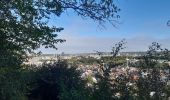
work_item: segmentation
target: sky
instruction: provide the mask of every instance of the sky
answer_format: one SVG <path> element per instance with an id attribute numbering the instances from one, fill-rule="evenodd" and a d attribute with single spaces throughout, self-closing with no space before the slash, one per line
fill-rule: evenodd
<path id="1" fill-rule="evenodd" d="M 63 27 L 64 29 L 62 32 L 58 33 L 58 38 L 66 39 L 66 42 L 57 44 L 58 50 L 41 48 L 40 50 L 44 53 L 53 54 L 59 54 L 63 52 L 66 54 L 85 53 L 92 53 L 96 51 L 106 52 L 110 52 L 115 43 L 119 42 L 123 39 L 125 39 L 127 43 L 125 45 L 126 48 L 122 51 L 144 51 L 148 50 L 148 46 L 153 42 L 157 42 L 161 44 L 163 48 L 165 47 L 169 49 L 170 49 L 170 28 L 166 24 L 169 19 L 170 21 L 170 0 L 114 0 L 117 5 L 121 10 L 118 14 L 120 15 L 119 24 L 116 24 L 116 27 L 113 27 L 111 24 L 107 23 L 104 24 L 105 27 L 101 27 L 98 23 L 90 19 L 84 19 L 69 10 L 61 15 L 60 17 L 51 16 L 51 18 L 49 21 L 49 25 L 54 25 L 58 27 Z"/>

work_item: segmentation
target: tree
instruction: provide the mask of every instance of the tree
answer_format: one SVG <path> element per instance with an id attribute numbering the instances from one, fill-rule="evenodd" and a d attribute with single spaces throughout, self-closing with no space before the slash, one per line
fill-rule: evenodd
<path id="1" fill-rule="evenodd" d="M 100 68 L 101 72 L 96 75 L 96 76 L 98 79 L 99 80 L 95 87 L 94 94 L 94 100 L 115 100 L 116 96 L 115 97 L 115 92 L 120 91 L 122 90 L 118 89 L 122 86 L 119 86 L 123 84 L 124 87 L 124 83 L 123 82 L 119 85 L 120 82 L 118 82 L 118 85 L 113 85 L 112 81 L 113 83 L 113 80 L 111 78 L 111 73 L 112 73 L 111 69 L 117 66 L 119 64 L 114 63 L 112 64 L 108 65 L 110 66 L 105 66 L 104 64 L 102 65 L 101 63 Z M 112 58 L 116 58 L 116 57 L 120 51 L 120 50 L 124 49 L 125 40 L 124 39 L 120 41 L 121 42 L 116 43 L 112 49 L 112 52 L 111 52 L 113 56 L 112 57 Z M 123 91 L 126 89 L 124 88 L 122 91 Z"/>
<path id="2" fill-rule="evenodd" d="M 167 26 L 170 26 L 170 19 L 167 23 Z"/>
<path id="3" fill-rule="evenodd" d="M 29 82 L 30 84 L 33 78 L 32 77 L 32 72 L 28 70 L 18 69 L 18 70 L 11 68 L 6 67 L 4 68 L 0 68 L 0 100 L 27 100 L 27 94 L 28 94 L 27 90 L 31 88 L 31 87 L 28 86 Z"/>
<path id="4" fill-rule="evenodd" d="M 49 26 L 48 23 L 48 19 L 50 19 L 50 15 L 52 14 L 58 17 L 65 11 L 69 9 L 71 9 L 78 15 L 83 17 L 87 17 L 99 22 L 100 23 L 109 21 L 110 22 L 114 24 L 114 23 L 119 16 L 116 14 L 121 10 L 114 4 L 113 0 L 1 0 L 0 3 L 0 37 L 1 41 L 0 42 L 0 66 L 7 66 L 10 62 L 12 66 L 13 64 L 20 65 L 23 61 L 23 55 L 25 55 L 28 53 L 32 52 L 37 49 L 41 46 L 45 46 L 45 48 L 49 48 L 48 47 L 57 49 L 55 44 L 59 42 L 63 42 L 66 40 L 56 38 L 57 36 L 58 35 L 54 32 L 59 32 L 64 29 L 63 28 L 54 26 Z M 14 62 L 14 64 L 11 63 Z"/>
<path id="5" fill-rule="evenodd" d="M 138 81 L 137 82 L 138 92 L 137 92 L 139 100 L 149 100 L 147 99 L 156 100 L 154 99 L 161 100 L 167 98 L 166 96 L 169 95 L 166 91 L 166 88 L 168 88 L 167 82 L 168 82 L 167 74 L 166 76 L 164 70 L 160 70 L 164 68 L 160 68 L 159 60 L 169 61 L 169 57 L 170 53 L 168 49 L 163 49 L 159 43 L 153 42 L 151 46 L 149 46 L 149 50 L 147 51 L 146 56 L 145 54 L 141 60 L 140 58 L 139 69 L 139 73 L 141 74 Z M 146 75 L 142 75 L 142 73 L 146 73 Z M 150 94 L 154 93 L 153 94 L 153 95 Z"/>
<path id="6" fill-rule="evenodd" d="M 120 51 L 120 50 L 125 49 L 124 45 L 126 44 L 125 39 L 122 40 L 116 44 L 115 45 L 112 49 L 111 55 L 112 53 L 113 57 L 116 57 Z"/>
<path id="7" fill-rule="evenodd" d="M 43 65 L 43 67 L 35 71 L 34 81 L 28 85 L 33 88 L 32 89 L 29 93 L 28 96 L 29 100 L 90 100 L 90 95 L 89 91 L 86 86 L 86 81 L 81 79 L 81 75 L 79 71 L 77 71 L 75 67 L 68 68 L 68 67 L 67 63 L 63 62 L 61 62 L 51 65 Z"/>
<path id="8" fill-rule="evenodd" d="M 169 85 L 167 85 L 169 75 L 166 75 L 165 71 L 160 69 L 160 65 L 158 65 L 158 61 L 161 59 L 166 60 L 164 61 L 169 61 L 169 56 L 170 52 L 166 49 L 162 49 L 161 45 L 155 42 L 154 41 L 150 47 L 149 45 L 149 49 L 144 57 L 140 59 L 140 66 L 138 69 L 137 74 L 135 71 L 135 73 L 130 71 L 130 69 L 126 69 L 125 73 L 120 73 L 120 75 L 117 73 L 116 77 L 111 78 L 111 73 L 115 74 L 110 70 L 113 68 L 118 64 L 114 64 L 106 67 L 102 65 L 102 71 L 103 73 L 98 75 L 99 80 L 95 87 L 94 96 L 95 100 L 126 100 L 156 100 L 161 100 L 168 99 L 169 95 Z M 121 49 L 125 48 L 123 46 L 124 42 L 119 42 L 119 43 L 114 46 L 116 47 L 113 47 L 113 57 L 115 58 L 117 54 L 118 53 L 119 53 Z M 135 74 L 139 76 L 134 79 L 133 74 Z"/>
<path id="9" fill-rule="evenodd" d="M 163 60 L 165 62 L 170 60 L 170 53 L 168 49 L 164 48 L 162 48 L 160 44 L 156 42 L 153 42 L 151 46 L 149 46 L 149 49 L 143 57 L 142 55 L 142 59 L 141 57 L 139 64 L 139 67 L 148 68 L 155 68 L 159 66 L 159 67 L 161 66 L 157 64 L 159 64 L 159 60 Z"/>

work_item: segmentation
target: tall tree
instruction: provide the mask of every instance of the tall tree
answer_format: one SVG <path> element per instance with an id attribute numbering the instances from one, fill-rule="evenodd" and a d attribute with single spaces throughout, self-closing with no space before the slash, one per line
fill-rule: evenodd
<path id="1" fill-rule="evenodd" d="M 104 64 L 105 61 L 101 61 L 101 63 L 104 63 L 100 65 L 100 71 L 101 69 L 100 73 L 99 73 L 95 76 L 97 77 L 99 81 L 98 82 L 95 86 L 94 91 L 94 100 L 115 100 L 116 98 L 115 93 L 120 90 L 120 88 L 119 90 L 120 86 L 116 85 L 113 84 L 113 80 L 111 78 L 112 68 L 116 67 L 118 65 L 114 63 L 107 66 L 105 65 Z M 126 42 L 125 41 L 124 39 L 120 41 L 121 42 L 116 43 L 112 49 L 112 50 L 111 54 L 113 55 L 112 58 L 116 58 L 116 57 L 121 50 L 125 48 L 124 46 Z M 120 83 L 121 85 L 125 83 L 122 82 L 121 84 L 119 81 L 119 85 Z M 125 89 L 121 90 L 124 91 L 125 91 Z"/>
<path id="2" fill-rule="evenodd" d="M 155 100 L 155 99 L 160 100 L 169 99 L 166 97 L 170 94 L 165 90 L 168 89 L 168 84 L 167 82 L 169 81 L 168 76 L 169 73 L 166 72 L 167 69 L 165 65 L 170 59 L 169 57 L 170 53 L 168 49 L 162 47 L 159 43 L 155 42 L 153 42 L 152 45 L 149 46 L 149 49 L 143 57 L 139 60 L 139 64 L 138 64 L 140 76 L 138 81 L 136 82 L 137 88 L 138 86 L 137 96 L 139 99 L 140 100 Z M 163 61 L 162 63 L 160 62 Z"/>
<path id="3" fill-rule="evenodd" d="M 48 19 L 50 19 L 50 15 L 53 14 L 58 17 L 65 11 L 69 9 L 71 9 L 78 15 L 84 17 L 88 17 L 100 23 L 107 22 L 107 21 L 113 23 L 113 26 L 116 20 L 120 16 L 116 14 L 121 10 L 114 4 L 113 0 L 1 0 L 0 3 L 0 40 L 1 38 L 0 45 L 0 66 L 5 66 L 9 64 L 14 65 L 14 64 L 18 65 L 22 63 L 23 62 L 23 58 L 26 53 L 29 53 L 37 49 L 41 46 L 43 46 L 57 49 L 55 44 L 59 42 L 63 42 L 66 40 L 56 38 L 57 36 L 58 35 L 54 32 L 59 32 L 64 29 L 62 28 L 57 28 L 56 26 L 52 26 L 52 27 L 48 25 Z"/>

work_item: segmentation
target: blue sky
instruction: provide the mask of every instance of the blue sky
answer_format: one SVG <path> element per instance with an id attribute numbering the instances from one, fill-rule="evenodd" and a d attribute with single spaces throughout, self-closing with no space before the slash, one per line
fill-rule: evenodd
<path id="1" fill-rule="evenodd" d="M 98 26 L 98 23 L 90 19 L 83 19 L 70 11 L 69 10 L 61 15 L 60 17 L 56 17 L 52 16 L 49 22 L 50 25 L 54 25 L 60 27 L 64 27 L 64 30 L 62 32 L 58 33 L 58 38 L 61 38 L 66 39 L 66 42 L 61 44 L 57 44 L 58 50 L 48 49 L 41 48 L 42 52 L 45 53 L 59 53 L 63 52 L 68 53 L 81 53 L 94 52 L 94 50 L 103 51 L 110 51 L 113 45 L 117 42 L 123 39 L 126 39 L 127 44 L 124 46 L 128 47 L 123 51 L 146 51 L 149 45 L 153 42 L 158 42 L 163 45 L 162 46 L 167 48 L 170 49 L 170 27 L 166 26 L 167 21 L 170 19 L 170 0 L 115 0 L 117 5 L 122 10 L 119 12 L 120 18 L 119 20 L 120 24 L 117 24 L 117 28 L 113 27 L 112 25 L 107 23 L 103 25 L 107 28 L 102 28 Z"/>

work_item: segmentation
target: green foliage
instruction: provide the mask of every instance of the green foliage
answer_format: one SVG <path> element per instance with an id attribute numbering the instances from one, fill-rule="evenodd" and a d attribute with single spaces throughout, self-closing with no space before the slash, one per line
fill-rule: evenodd
<path id="1" fill-rule="evenodd" d="M 169 55 L 169 51 L 166 49 L 161 49 L 160 45 L 154 42 L 149 48 L 148 52 L 147 53 L 144 57 L 140 59 L 138 70 L 139 71 L 137 75 L 138 75 L 139 79 L 135 80 L 132 79 L 130 74 L 128 73 L 128 69 L 126 75 L 121 74 L 119 75 L 114 79 L 111 78 L 111 72 L 112 74 L 111 68 L 113 68 L 113 66 L 109 66 L 108 68 L 104 68 L 103 70 L 103 74 L 100 74 L 98 78 L 99 78 L 99 82 L 97 83 L 95 88 L 94 91 L 94 100 L 162 100 L 166 99 L 165 100 L 169 97 L 169 90 L 168 92 L 169 86 L 165 84 L 167 84 L 167 80 L 163 80 L 162 77 L 160 69 L 161 66 L 163 69 L 164 63 L 162 65 L 159 63 L 158 62 L 160 58 L 164 58 L 165 61 L 168 61 L 169 59 L 167 55 Z M 115 59 L 116 59 L 116 55 L 115 57 L 102 57 L 103 61 L 109 61 L 109 60 L 117 62 Z M 148 74 L 145 76 L 142 75 L 143 72 L 146 72 L 146 70 Z M 114 67 L 117 67 L 116 64 L 113 63 Z M 114 49 L 117 50 L 121 50 L 119 49 Z M 153 93 L 153 96 L 150 94 Z M 127 85 L 130 84 L 132 85 Z"/>
<path id="2" fill-rule="evenodd" d="M 139 72 L 138 73 L 139 79 L 134 81 L 129 73 L 125 74 L 121 74 L 114 78 L 113 79 L 111 73 L 113 73 L 111 69 L 117 67 L 118 63 L 125 61 L 125 57 L 114 56 L 116 57 L 103 57 L 99 60 L 109 63 L 110 62 L 113 64 L 108 66 L 100 65 L 100 67 L 102 72 L 97 74 L 96 77 L 98 81 L 97 83 L 93 83 L 93 87 L 87 87 L 87 83 L 92 83 L 92 77 L 90 76 L 87 77 L 85 81 L 80 78 L 81 74 L 80 72 L 76 70 L 76 67 L 68 67 L 67 62 L 59 62 L 55 64 L 48 65 L 44 65 L 40 68 L 33 68 L 31 69 L 26 66 L 22 67 L 23 69 L 15 67 L 0 67 L 0 99 L 3 100 L 162 100 L 167 99 L 170 95 L 169 89 L 169 85 L 167 85 L 167 80 L 162 80 L 161 72 L 158 64 L 154 64 L 153 63 L 154 67 L 152 67 L 150 62 L 145 62 L 145 59 L 140 59 L 144 67 L 138 67 Z M 149 57 L 147 61 L 155 62 L 159 60 L 159 57 L 154 59 L 154 56 L 160 56 L 164 57 L 166 55 L 161 55 L 163 51 L 159 52 L 150 49 L 145 57 L 147 56 Z M 93 63 L 98 60 L 93 58 L 87 59 L 89 58 L 78 59 L 79 62 L 84 63 Z M 142 72 L 147 72 L 148 74 L 143 77 Z M 153 96 L 151 96 L 151 92 L 154 92 Z M 130 82 L 133 85 L 129 85 Z M 167 59 L 163 59 L 168 61 Z"/>
<path id="3" fill-rule="evenodd" d="M 151 46 L 149 46 L 149 50 L 148 50 L 146 55 L 140 59 L 139 59 L 140 61 L 136 63 L 140 71 L 138 72 L 141 73 L 147 73 L 147 75 L 145 76 L 140 75 L 139 81 L 137 81 L 138 92 L 138 99 L 141 100 L 153 100 L 157 99 L 158 100 L 162 100 L 167 99 L 168 96 L 165 95 L 169 95 L 167 91 L 166 93 L 167 86 L 168 88 L 167 83 L 170 80 L 165 80 L 163 81 L 162 77 L 164 77 L 161 73 L 164 73 L 164 69 L 167 69 L 169 65 L 166 64 L 166 61 L 169 61 L 169 54 L 170 54 L 168 50 L 166 49 L 162 49 L 160 44 L 153 42 Z M 152 92 L 154 92 L 154 95 L 152 96 L 149 94 Z M 161 63 L 158 61 L 163 60 L 165 61 Z M 162 72 L 161 71 L 162 69 Z"/>
<path id="4" fill-rule="evenodd" d="M 151 73 L 149 74 L 145 77 L 140 77 L 139 81 L 137 81 L 138 92 L 138 96 L 139 100 L 156 100 L 154 99 L 161 100 L 163 98 L 162 93 L 164 93 L 164 91 L 163 90 L 166 85 L 166 83 L 161 80 L 161 78 L 159 70 L 155 70 L 156 69 L 148 71 Z M 155 92 L 155 93 L 152 97 L 150 94 L 151 92 Z"/>
<path id="5" fill-rule="evenodd" d="M 28 53 L 32 52 L 40 47 L 40 46 L 44 46 L 46 48 L 52 48 L 57 49 L 55 44 L 59 42 L 63 42 L 66 40 L 56 38 L 57 36 L 56 32 L 60 32 L 63 28 L 48 25 L 48 20 L 50 19 L 50 15 L 54 15 L 59 17 L 65 10 L 70 9 L 74 10 L 77 14 L 83 17 L 88 17 L 94 20 L 95 21 L 99 21 L 99 23 L 107 21 L 111 22 L 115 22 L 114 18 L 115 19 L 120 18 L 117 14 L 120 9 L 116 6 L 112 0 L 101 0 L 97 1 L 93 0 L 70 0 L 72 1 L 64 0 L 30 0 L 1 0 L 0 3 L 0 28 L 1 26 L 0 33 L 0 66 L 9 66 L 13 64 L 18 65 L 20 65 L 23 61 L 27 53 Z"/>
<path id="6" fill-rule="evenodd" d="M 87 80 L 83 80 L 80 78 L 80 74 L 75 67 L 68 68 L 67 64 L 62 62 L 52 65 L 44 65 L 43 68 L 30 70 L 21 68 L 20 65 L 26 60 L 28 53 L 31 53 L 42 46 L 46 48 L 52 48 L 57 49 L 56 44 L 60 42 L 64 42 L 65 40 L 57 38 L 56 32 L 59 32 L 63 30 L 63 28 L 54 26 L 49 26 L 48 21 L 52 14 L 58 17 L 66 10 L 71 9 L 80 16 L 90 18 L 95 21 L 98 21 L 100 24 L 104 22 L 111 22 L 114 26 L 115 20 L 119 18 L 119 16 L 117 13 L 121 10 L 114 4 L 113 0 L 44 0 L 1 0 L 0 3 L 0 46 L 0 100 L 92 100 L 113 100 L 117 99 L 122 100 L 156 100 L 166 99 L 170 94 L 169 90 L 169 86 L 165 82 L 161 80 L 160 70 L 158 67 L 166 65 L 160 65 L 159 60 L 170 61 L 170 52 L 166 49 L 162 49 L 160 44 L 153 42 L 145 56 L 141 58 L 139 64 L 140 68 L 139 75 L 145 70 L 149 70 L 149 74 L 145 77 L 140 76 L 139 80 L 134 82 L 134 88 L 126 85 L 131 81 L 129 76 L 120 75 L 113 80 L 111 78 L 111 69 L 117 66 L 117 65 L 121 65 L 125 62 L 125 58 L 116 57 L 120 50 L 124 49 L 123 45 L 125 44 L 125 41 L 123 40 L 117 43 L 112 49 L 112 57 L 102 57 L 100 61 L 91 57 L 87 58 L 82 58 L 76 61 L 87 64 L 100 63 L 101 71 L 96 77 L 100 80 L 92 88 L 86 87 L 86 81 L 92 82 L 92 77 L 87 77 Z M 152 91 L 156 92 L 153 96 L 149 96 Z M 108 63 L 109 66 L 102 65 L 101 63 Z M 120 96 L 116 96 L 118 92 Z M 162 96 L 163 92 L 166 96 Z"/>
<path id="7" fill-rule="evenodd" d="M 47 11 L 43 11 L 36 9 L 36 6 L 38 2 L 34 2 L 31 0 L 26 1 L 20 0 L 11 0 L 5 1 L 7 0 L 2 0 L 0 3 L 1 7 L 0 8 L 1 13 L 0 18 L 1 23 L 0 24 L 1 29 L 0 30 L 0 40 L 1 38 L 0 47 L 0 65 L 3 66 L 9 66 L 13 64 L 20 65 L 23 61 L 24 56 L 29 52 L 29 53 L 38 48 L 42 45 L 46 47 L 49 47 L 56 48 L 54 44 L 58 43 L 59 42 L 65 41 L 61 39 L 57 39 L 57 34 L 52 34 L 55 32 L 59 32 L 64 29 L 63 28 L 49 27 L 46 22 L 41 21 L 43 17 L 45 17 L 44 13 Z M 43 4 L 40 5 L 43 6 Z"/>
<path id="8" fill-rule="evenodd" d="M 99 80 L 95 87 L 94 92 L 94 100 L 115 100 L 115 96 L 114 93 L 118 91 L 116 89 L 120 88 L 118 86 L 114 86 L 112 83 L 113 81 L 109 78 L 112 76 L 110 76 L 112 72 L 111 69 L 117 66 L 116 62 L 113 62 L 117 59 L 115 59 L 117 55 L 124 47 L 123 47 L 125 43 L 123 39 L 122 41 L 121 41 L 116 44 L 115 45 L 112 50 L 112 55 L 114 56 L 110 57 L 103 57 L 101 59 L 101 63 L 106 61 L 110 58 L 112 58 L 109 61 L 111 60 L 113 63 L 108 66 L 101 65 L 101 70 L 102 72 L 97 74 L 96 76 Z"/>
<path id="9" fill-rule="evenodd" d="M 96 64 L 100 61 L 98 59 L 91 57 L 86 57 L 88 58 L 84 57 L 82 57 L 76 61 L 84 64 Z"/>
<path id="10" fill-rule="evenodd" d="M 74 67 L 69 68 L 68 69 L 67 64 L 63 63 L 60 62 L 60 63 L 52 65 L 45 65 L 40 69 L 35 72 L 35 81 L 29 85 L 34 88 L 33 89 L 28 96 L 30 100 L 38 99 L 39 100 L 88 100 L 89 98 L 88 92 L 85 86 L 85 81 L 83 81 L 80 77 L 80 73 L 76 71 Z"/>
<path id="11" fill-rule="evenodd" d="M 149 50 L 148 50 L 146 55 L 142 57 L 142 59 L 140 61 L 139 66 L 143 68 L 153 68 L 157 67 L 158 69 L 158 65 L 160 68 L 159 64 L 159 60 L 169 61 L 170 60 L 169 56 L 170 58 L 170 51 L 169 53 L 168 49 L 164 48 L 166 49 L 162 49 L 161 45 L 155 42 L 154 41 L 150 47 L 149 45 Z"/>
<path id="12" fill-rule="evenodd" d="M 27 100 L 27 95 L 26 97 L 28 86 L 26 85 L 30 82 L 30 78 L 28 77 L 26 76 L 29 76 L 25 73 L 26 72 L 22 70 L 18 70 L 10 68 L 0 68 L 0 100 Z M 31 75 L 30 72 L 29 75 Z"/>
<path id="13" fill-rule="evenodd" d="M 67 64 L 62 62 L 52 65 L 45 65 L 41 68 L 35 69 L 37 68 L 29 69 L 20 69 L 4 68 L 0 68 L 0 100 L 90 100 L 91 96 L 89 89 L 86 86 L 86 80 L 82 80 L 80 77 L 80 72 L 77 71 L 74 67 L 68 68 Z"/>
<path id="14" fill-rule="evenodd" d="M 168 86 L 164 87 L 164 92 L 167 94 L 166 97 L 170 97 L 170 85 L 166 85 Z"/>
<path id="15" fill-rule="evenodd" d="M 121 65 L 125 64 L 126 60 L 126 57 L 124 56 L 118 56 L 114 57 L 110 56 L 112 57 L 101 57 L 101 59 L 99 59 L 110 66 L 115 65 Z"/>
<path id="16" fill-rule="evenodd" d="M 126 42 L 124 38 L 123 40 L 122 40 L 114 45 L 112 48 L 112 52 L 110 53 L 114 56 L 112 57 L 116 57 L 118 53 L 122 50 L 126 48 L 126 47 L 123 46 L 127 43 Z"/>
<path id="17" fill-rule="evenodd" d="M 113 92 L 111 88 L 111 84 L 109 82 L 107 78 L 100 78 L 101 80 L 96 84 L 93 94 L 93 100 L 113 100 L 113 96 L 112 98 L 113 95 Z"/>

